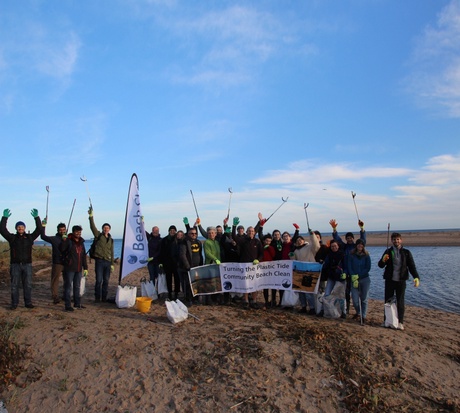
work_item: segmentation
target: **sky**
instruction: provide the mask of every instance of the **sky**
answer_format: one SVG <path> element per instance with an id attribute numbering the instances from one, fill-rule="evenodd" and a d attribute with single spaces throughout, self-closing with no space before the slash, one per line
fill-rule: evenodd
<path id="1" fill-rule="evenodd" d="M 147 229 L 157 224 L 163 237 L 171 224 L 183 229 L 182 217 L 197 218 L 192 195 L 203 226 L 222 224 L 230 206 L 230 221 L 237 216 L 245 227 L 256 223 L 258 211 L 267 217 L 277 210 L 265 225 L 266 230 L 294 231 L 293 222 L 307 232 L 307 217 L 311 228 L 329 233 L 329 219 L 336 218 L 339 232 L 358 231 L 358 216 L 369 231 L 403 230 L 459 228 L 460 178 L 460 0 L 313 0 L 309 1 L 271 0 L 264 1 L 100 0 L 96 2 L 61 0 L 3 0 L 0 4 L 0 210 L 11 209 L 8 228 L 13 233 L 15 222 L 21 220 L 33 231 L 32 208 L 37 208 L 43 219 L 48 204 L 48 234 L 52 234 L 59 222 L 83 225 L 83 238 L 91 239 L 87 213 L 90 197 L 97 227 L 110 222 L 113 237 L 122 237 L 131 174 L 138 175 L 141 207 Z"/>

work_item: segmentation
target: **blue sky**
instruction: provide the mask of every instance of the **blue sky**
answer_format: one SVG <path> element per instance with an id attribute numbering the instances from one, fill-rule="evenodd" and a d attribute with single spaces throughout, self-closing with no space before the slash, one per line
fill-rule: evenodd
<path id="1" fill-rule="evenodd" d="M 183 216 L 196 217 L 190 191 L 192 189 L 203 226 L 220 224 L 227 213 L 230 187 L 233 191 L 230 217 L 239 216 L 243 226 L 255 224 L 259 210 L 267 217 L 289 196 L 288 202 L 265 224 L 267 229 L 293 230 L 293 221 L 306 231 L 305 202 L 311 227 L 328 233 L 331 217 L 339 222 L 338 232 L 359 229 L 351 192 L 356 192 L 356 205 L 367 230 L 386 230 L 389 222 L 394 230 L 460 227 L 457 212 L 460 201 L 460 1 L 427 0 L 265 1 L 182 1 L 178 0 L 24 1 L 3 0 L 0 4 L 0 69 L 1 209 L 10 208 L 9 230 L 21 219 L 32 229 L 31 208 L 37 208 L 43 218 L 49 185 L 49 234 L 61 220 L 67 224 L 74 199 L 76 203 L 71 223 L 84 225 L 83 237 L 91 238 L 87 218 L 89 188 L 97 226 L 109 221 L 114 237 L 122 236 L 128 189 L 132 173 L 137 173 L 146 227 L 158 225 L 163 236 L 172 222 L 181 228 Z"/>

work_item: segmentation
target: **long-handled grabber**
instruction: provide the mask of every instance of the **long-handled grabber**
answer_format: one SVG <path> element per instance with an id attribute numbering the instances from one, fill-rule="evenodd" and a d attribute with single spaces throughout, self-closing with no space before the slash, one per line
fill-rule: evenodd
<path id="1" fill-rule="evenodd" d="M 84 182 L 85 182 L 85 185 L 88 197 L 89 198 L 90 208 L 93 209 L 91 200 L 88 186 L 87 182 L 87 178 L 84 176 L 83 175 L 80 179 Z"/>
<path id="2" fill-rule="evenodd" d="M 71 211 L 67 227 L 67 232 L 69 232 L 70 224 L 74 209 L 76 201 L 76 199 L 74 199 L 73 205 Z"/>
<path id="3" fill-rule="evenodd" d="M 229 187 L 228 190 L 230 194 L 228 207 L 227 220 L 229 219 L 230 209 L 230 207 L 232 195 L 233 192 L 231 187 Z"/>
<path id="4" fill-rule="evenodd" d="M 196 205 L 194 197 L 192 190 L 190 190 L 190 191 L 192 198 L 194 206 L 196 213 L 198 219 L 199 217 L 199 216 Z"/>
<path id="5" fill-rule="evenodd" d="M 309 205 L 309 203 L 304 203 L 304 208 L 306 217 L 307 225 L 307 229 L 310 231 L 309 221 L 308 216 L 307 209 Z"/>
<path id="6" fill-rule="evenodd" d="M 284 205 L 287 201 L 289 197 L 288 196 L 285 200 L 282 196 L 282 202 L 278 207 L 266 220 L 267 221 Z"/>
<path id="7" fill-rule="evenodd" d="M 358 220 L 359 221 L 360 221 L 357 208 L 355 200 L 356 194 L 356 192 L 355 194 L 352 190 L 351 193 L 353 200 L 356 213 Z"/>
<path id="8" fill-rule="evenodd" d="M 46 208 L 46 216 L 45 218 L 47 222 L 48 219 L 48 212 L 49 196 L 49 186 L 46 186 L 47 195 Z"/>
<path id="9" fill-rule="evenodd" d="M 387 243 L 386 248 L 388 251 L 389 246 L 390 236 L 390 223 L 388 223 L 387 234 Z"/>

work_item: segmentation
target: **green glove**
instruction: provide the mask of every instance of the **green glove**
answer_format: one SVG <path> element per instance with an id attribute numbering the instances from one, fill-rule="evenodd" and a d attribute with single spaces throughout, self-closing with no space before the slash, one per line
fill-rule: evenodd
<path id="1" fill-rule="evenodd" d="M 147 260 L 147 262 L 151 262 L 153 259 L 153 257 L 149 257 Z"/>
<path id="2" fill-rule="evenodd" d="M 67 235 L 65 232 L 62 236 L 62 239 L 65 241 L 67 239 Z"/>
<path id="3" fill-rule="evenodd" d="M 231 232 L 231 228 L 230 227 L 226 227 L 225 229 L 225 233 L 230 234 Z"/>
<path id="4" fill-rule="evenodd" d="M 346 273 L 342 273 L 340 278 L 342 279 L 340 280 L 345 280 L 346 278 Z"/>
<path id="5" fill-rule="evenodd" d="M 112 272 L 114 272 L 114 265 L 111 265 L 110 270 Z"/>
<path id="6" fill-rule="evenodd" d="M 215 263 L 218 265 L 222 264 L 221 263 L 221 261 L 219 260 L 215 260 Z"/>
<path id="7" fill-rule="evenodd" d="M 5 209 L 3 212 L 3 217 L 9 218 L 11 215 L 11 213 L 9 209 Z"/>
<path id="8" fill-rule="evenodd" d="M 288 254 L 289 258 L 294 258 L 294 254 L 295 256 L 294 252 L 291 252 Z"/>
<path id="9" fill-rule="evenodd" d="M 353 287 L 354 288 L 358 288 L 359 286 L 359 275 L 356 274 L 351 276 L 351 280 Z"/>
<path id="10" fill-rule="evenodd" d="M 240 221 L 238 217 L 234 217 L 233 220 L 233 225 L 236 226 L 238 225 Z"/>
<path id="11" fill-rule="evenodd" d="M 414 285 L 415 287 L 419 287 L 420 283 L 419 278 L 415 278 L 414 281 Z"/>
<path id="12" fill-rule="evenodd" d="M 187 217 L 184 217 L 183 220 L 184 225 L 188 225 L 189 223 L 189 221 Z"/>
<path id="13" fill-rule="evenodd" d="M 31 215 L 34 217 L 32 218 L 37 218 L 39 214 L 38 215 L 38 210 L 34 208 L 34 209 L 31 210 Z"/>
<path id="14" fill-rule="evenodd" d="M 253 265 L 255 265 L 259 264 L 259 262 L 257 259 L 253 261 Z"/>
<path id="15" fill-rule="evenodd" d="M 88 274 L 88 270 L 84 270 L 83 273 L 83 277 L 87 277 Z"/>
<path id="16" fill-rule="evenodd" d="M 88 210 L 89 217 L 93 217 L 93 208 L 90 206 Z"/>
<path id="17" fill-rule="evenodd" d="M 45 217 L 42 221 L 42 227 L 46 227 L 47 223 L 47 219 Z"/>

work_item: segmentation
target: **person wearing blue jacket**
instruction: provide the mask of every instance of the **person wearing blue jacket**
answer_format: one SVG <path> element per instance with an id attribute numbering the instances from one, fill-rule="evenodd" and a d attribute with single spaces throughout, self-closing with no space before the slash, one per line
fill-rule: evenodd
<path id="1" fill-rule="evenodd" d="M 351 286 L 351 274 L 347 268 L 347 256 L 354 250 L 356 246 L 353 233 L 348 231 L 345 235 L 345 243 L 342 239 L 338 234 L 337 229 L 338 224 L 335 219 L 331 219 L 329 222 L 333 230 L 332 235 L 334 240 L 338 242 L 340 248 L 345 254 L 344 267 L 343 269 L 347 276 L 346 281 L 346 287 L 345 296 L 347 309 L 346 312 L 349 313 L 350 306 Z M 366 233 L 364 229 L 364 222 L 359 219 L 358 224 L 360 228 L 360 238 L 366 246 Z"/>
<path id="2" fill-rule="evenodd" d="M 350 274 L 351 286 L 351 296 L 356 313 L 353 317 L 354 320 L 360 318 L 364 325 L 367 315 L 368 301 L 368 297 L 371 281 L 369 276 L 369 272 L 371 268 L 371 261 L 369 253 L 366 251 L 363 239 L 358 239 L 356 242 L 356 247 L 347 257 L 347 268 Z"/>

